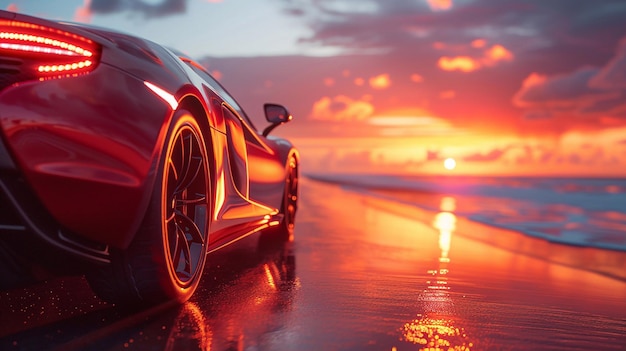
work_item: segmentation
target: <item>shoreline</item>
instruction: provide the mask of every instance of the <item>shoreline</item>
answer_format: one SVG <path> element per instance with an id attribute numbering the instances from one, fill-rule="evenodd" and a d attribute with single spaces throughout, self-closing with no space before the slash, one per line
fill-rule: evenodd
<path id="1" fill-rule="evenodd" d="M 626 252 L 609 249 L 581 246 L 565 243 L 554 242 L 541 238 L 529 236 L 521 232 L 509 229 L 491 226 L 456 215 L 454 234 L 514 253 L 573 268 L 579 269 L 598 274 L 614 279 L 626 282 Z M 363 195 L 362 201 L 367 205 L 403 217 L 413 219 L 433 226 L 435 218 L 440 211 L 430 211 L 417 206 L 405 203 L 400 199 L 396 200 L 375 196 L 377 194 L 345 189 Z"/>

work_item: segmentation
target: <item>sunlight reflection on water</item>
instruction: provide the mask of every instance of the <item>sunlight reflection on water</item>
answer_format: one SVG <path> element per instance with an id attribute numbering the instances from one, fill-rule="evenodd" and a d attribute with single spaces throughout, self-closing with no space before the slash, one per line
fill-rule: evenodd
<path id="1" fill-rule="evenodd" d="M 424 312 L 415 319 L 405 324 L 401 330 L 403 339 L 408 342 L 421 346 L 420 350 L 439 350 L 470 351 L 474 344 L 467 334 L 454 310 L 454 301 L 449 291 L 451 288 L 448 283 L 449 266 L 450 260 L 449 255 L 452 239 L 452 235 L 456 227 L 456 217 L 453 212 L 456 208 L 456 200 L 452 197 L 442 197 L 440 206 L 441 212 L 437 213 L 433 222 L 433 227 L 439 230 L 439 238 L 438 242 L 440 252 L 436 269 L 430 269 L 426 272 L 433 277 L 426 282 L 427 286 L 419 296 Z"/>

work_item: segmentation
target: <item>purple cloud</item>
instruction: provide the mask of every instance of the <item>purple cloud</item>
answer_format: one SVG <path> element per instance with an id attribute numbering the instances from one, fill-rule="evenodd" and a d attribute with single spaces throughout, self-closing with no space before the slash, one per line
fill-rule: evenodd
<path id="1" fill-rule="evenodd" d="M 600 118 L 609 117 L 626 118 L 626 38 L 624 38 L 618 46 L 616 54 L 602 67 L 584 66 L 568 73 L 549 76 L 537 73 L 530 74 L 524 81 L 521 89 L 513 96 L 513 102 L 516 106 L 529 109 L 525 116 L 551 116 L 565 114 Z"/>
<path id="2" fill-rule="evenodd" d="M 506 0 L 477 0 L 469 2 L 453 2 L 453 6 L 447 11 L 432 11 L 427 1 L 377 0 L 364 1 L 360 0 L 283 0 L 286 13 L 297 16 L 307 22 L 314 34 L 302 40 L 306 42 L 324 46 L 337 46 L 348 50 L 377 48 L 404 51 L 416 50 L 419 44 L 435 41 L 462 43 L 481 38 L 516 47 L 518 51 L 536 52 L 550 50 L 566 53 L 577 51 L 582 45 L 591 49 L 583 55 L 597 58 L 599 53 L 606 54 L 606 42 L 611 45 L 626 33 L 623 20 L 626 16 L 626 6 L 622 0 L 593 1 L 589 0 L 571 0 L 564 2 L 537 0 L 524 1 Z"/>
<path id="3" fill-rule="evenodd" d="M 591 79 L 590 86 L 600 89 L 626 89 L 626 37 L 621 41 L 616 54 L 606 66 Z"/>
<path id="4" fill-rule="evenodd" d="M 523 88 L 515 95 L 513 100 L 516 105 L 522 107 L 551 106 L 569 106 L 579 104 L 582 99 L 599 95 L 606 95 L 606 91 L 592 88 L 589 84 L 590 80 L 599 73 L 599 69 L 594 67 L 585 67 L 568 74 L 560 75 L 549 77 L 538 74 L 534 74 L 530 76 L 525 80 Z"/>
<path id="5" fill-rule="evenodd" d="M 158 3 L 150 3 L 140 0 L 92 0 L 89 9 L 92 13 L 100 13 L 104 14 L 128 11 L 141 13 L 147 17 L 161 17 L 185 12 L 187 0 L 163 0 Z"/>
<path id="6" fill-rule="evenodd" d="M 508 149 L 493 149 L 486 154 L 482 153 L 477 153 L 462 157 L 464 161 L 473 162 L 488 162 L 495 161 L 499 159 L 506 153 Z"/>

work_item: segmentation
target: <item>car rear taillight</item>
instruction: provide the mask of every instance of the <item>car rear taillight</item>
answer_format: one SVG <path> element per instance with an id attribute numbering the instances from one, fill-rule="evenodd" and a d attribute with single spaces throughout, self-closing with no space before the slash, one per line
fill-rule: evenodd
<path id="1" fill-rule="evenodd" d="M 9 83 L 36 78 L 41 80 L 83 74 L 93 70 L 98 63 L 99 45 L 91 40 L 76 34 L 46 26 L 19 21 L 9 20 L 0 20 L 0 77 L 0 90 Z"/>

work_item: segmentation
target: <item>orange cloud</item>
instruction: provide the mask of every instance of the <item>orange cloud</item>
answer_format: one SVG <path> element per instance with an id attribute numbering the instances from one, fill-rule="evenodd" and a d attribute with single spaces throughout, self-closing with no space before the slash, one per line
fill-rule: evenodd
<path id="1" fill-rule="evenodd" d="M 328 78 L 324 78 L 323 83 L 326 86 L 330 87 L 334 85 L 335 84 L 335 80 L 333 78 L 327 77 Z"/>
<path id="2" fill-rule="evenodd" d="M 422 76 L 418 74 L 412 74 L 410 77 L 411 81 L 418 83 L 423 81 L 424 80 Z"/>
<path id="3" fill-rule="evenodd" d="M 354 79 L 354 84 L 358 86 L 363 86 L 365 84 L 365 80 L 364 79 L 359 77 L 359 78 Z"/>
<path id="4" fill-rule="evenodd" d="M 461 131 L 452 126 L 446 119 L 434 116 L 432 113 L 425 109 L 412 107 L 413 108 L 404 108 L 389 110 L 371 117 L 367 119 L 367 123 L 373 126 L 380 127 L 377 131 L 380 136 L 389 137 L 394 137 L 452 135 L 458 135 Z M 401 155 L 397 151 L 396 156 Z"/>
<path id="5" fill-rule="evenodd" d="M 471 42 L 471 46 L 475 48 L 482 48 L 486 46 L 486 40 L 484 39 L 477 39 Z"/>
<path id="6" fill-rule="evenodd" d="M 382 74 L 377 76 L 369 78 L 369 83 L 372 88 L 377 89 L 384 89 L 388 88 L 391 84 L 391 82 L 390 78 L 388 74 Z"/>
<path id="7" fill-rule="evenodd" d="M 479 58 L 474 58 L 467 56 L 446 57 L 446 56 L 439 58 L 438 65 L 442 70 L 453 71 L 471 72 L 486 67 L 491 67 L 503 62 L 513 61 L 514 57 L 513 53 L 501 45 L 495 45 L 483 52 L 483 56 Z M 483 47 L 487 43 L 481 39 L 476 39 L 470 45 L 475 48 Z"/>
<path id="8" fill-rule="evenodd" d="M 504 47 L 500 45 L 495 45 L 485 52 L 485 58 L 483 59 L 483 63 L 488 66 L 492 66 L 501 61 L 511 61 L 514 59 L 514 55 L 508 50 Z"/>
<path id="9" fill-rule="evenodd" d="M 430 7 L 432 11 L 443 11 L 451 9 L 453 5 L 451 0 L 427 0 L 427 2 Z"/>
<path id="10" fill-rule="evenodd" d="M 367 101 L 369 97 L 365 97 L 359 100 L 354 100 L 344 95 L 340 95 L 333 98 L 327 97 L 323 97 L 314 103 L 312 112 L 310 118 L 315 120 L 338 121 L 356 121 L 363 120 L 371 116 L 374 111 L 373 105 Z"/>
<path id="11" fill-rule="evenodd" d="M 91 0 L 84 0 L 83 5 L 77 8 L 74 15 L 74 21 L 79 22 L 86 23 L 90 23 L 92 18 L 93 13 L 90 11 Z"/>
<path id="12" fill-rule="evenodd" d="M 464 72 L 469 72 L 474 71 L 480 68 L 480 63 L 472 58 L 467 56 L 460 56 L 452 58 L 444 56 L 438 60 L 438 66 L 442 69 L 448 71 L 453 71 L 458 70 Z"/>
<path id="13" fill-rule="evenodd" d="M 213 70 L 211 73 L 211 74 L 217 81 L 221 80 L 223 76 L 222 72 L 217 70 Z"/>
<path id="14" fill-rule="evenodd" d="M 12 12 L 18 12 L 19 10 L 17 4 L 13 3 L 11 3 L 7 6 L 6 10 Z"/>
<path id="15" fill-rule="evenodd" d="M 534 72 L 533 72 L 527 78 L 526 77 L 522 83 L 522 88 L 527 88 L 544 84 L 547 80 L 547 76 Z"/>
<path id="16" fill-rule="evenodd" d="M 441 42 L 435 42 L 432 44 L 433 48 L 441 50 L 442 49 L 446 48 L 448 46 L 445 43 Z"/>

